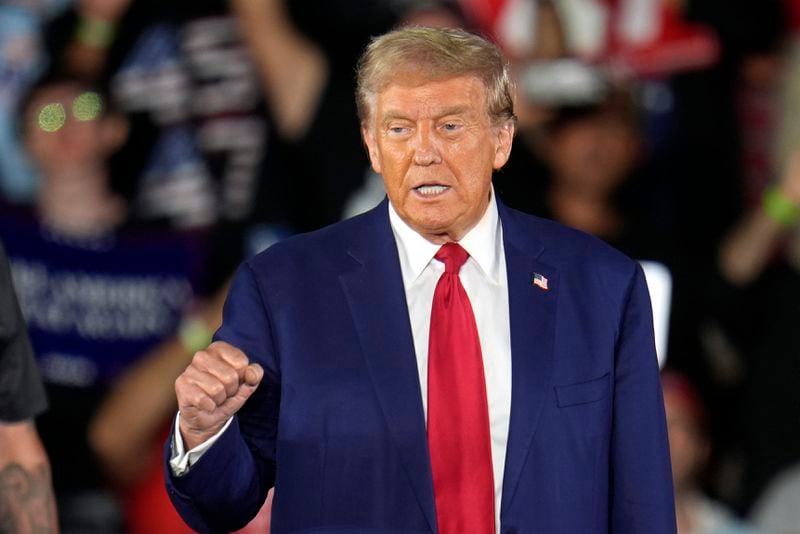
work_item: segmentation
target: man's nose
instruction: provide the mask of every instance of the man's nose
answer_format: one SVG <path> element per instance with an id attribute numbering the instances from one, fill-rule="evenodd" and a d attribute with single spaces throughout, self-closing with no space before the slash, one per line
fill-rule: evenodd
<path id="1" fill-rule="evenodd" d="M 422 127 L 417 130 L 413 139 L 414 161 L 415 164 L 424 166 L 441 163 L 441 154 L 437 143 L 430 128 L 426 127 Z"/>

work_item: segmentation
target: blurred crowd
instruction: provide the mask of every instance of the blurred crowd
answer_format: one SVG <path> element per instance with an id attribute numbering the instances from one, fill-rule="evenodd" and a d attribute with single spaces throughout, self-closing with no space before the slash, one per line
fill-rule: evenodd
<path id="1" fill-rule="evenodd" d="M 171 508 L 163 488 L 160 451 L 175 410 L 173 382 L 196 350 L 206 345 L 219 322 L 227 283 L 239 262 L 291 234 L 312 230 L 372 207 L 384 197 L 380 178 L 370 171 L 354 108 L 354 66 L 369 38 L 402 24 L 462 27 L 493 38 L 509 57 L 516 77 L 517 134 L 509 164 L 495 175 L 494 190 L 507 205 L 593 233 L 637 260 L 660 266 L 651 288 L 654 310 L 666 318 L 660 346 L 680 533 L 800 532 L 800 318 L 800 0 L 193 0 L 1 0 L 0 5 L 0 233 L 50 404 L 36 425 L 50 459 L 61 532 L 189 532 Z M 265 532 L 270 503 L 245 531 Z"/>

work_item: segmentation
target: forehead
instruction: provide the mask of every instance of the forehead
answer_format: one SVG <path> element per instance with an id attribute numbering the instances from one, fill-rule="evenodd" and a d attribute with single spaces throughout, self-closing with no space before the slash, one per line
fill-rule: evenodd
<path id="1" fill-rule="evenodd" d="M 30 98 L 27 111 L 30 112 L 38 112 L 40 107 L 50 104 L 59 103 L 57 104 L 67 105 L 71 104 L 77 97 L 83 93 L 80 86 L 66 83 L 43 86 L 37 90 Z"/>
<path id="2" fill-rule="evenodd" d="M 63 82 L 65 83 L 56 83 L 49 85 L 45 85 L 37 89 L 34 95 L 34 99 L 38 100 L 43 99 L 48 99 L 53 101 L 60 100 L 66 100 L 71 99 L 85 92 L 89 91 L 80 85 L 75 83 Z"/>
<path id="3" fill-rule="evenodd" d="M 375 99 L 376 119 L 382 120 L 388 115 L 399 115 L 417 118 L 430 116 L 451 110 L 457 110 L 461 113 L 485 114 L 488 110 L 487 93 L 484 84 L 480 78 L 474 75 L 460 75 L 434 79 L 415 74 L 406 74 L 396 76 L 382 87 L 377 93 Z"/>

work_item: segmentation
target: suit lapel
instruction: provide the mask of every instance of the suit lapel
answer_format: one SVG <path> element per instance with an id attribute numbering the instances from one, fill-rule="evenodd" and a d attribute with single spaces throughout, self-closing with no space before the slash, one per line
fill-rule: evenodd
<path id="1" fill-rule="evenodd" d="M 353 260 L 353 268 L 339 275 L 349 305 L 375 388 L 385 419 L 420 505 L 432 531 L 436 531 L 435 504 L 416 359 L 395 241 L 389 223 L 385 201 L 370 214 L 347 251 Z M 499 201 L 498 207 L 502 223 L 508 282 L 512 362 L 512 398 L 501 513 L 505 514 L 512 503 L 546 397 L 550 390 L 553 365 L 556 304 L 559 285 L 559 273 L 555 268 L 538 261 L 543 247 L 535 241 L 535 231 L 515 218 Z M 548 289 L 544 289 L 533 283 L 536 274 L 546 278 Z"/>
<path id="2" fill-rule="evenodd" d="M 556 308 L 556 301 L 559 287 L 558 270 L 537 260 L 544 248 L 537 242 L 534 230 L 524 224 L 498 202 L 503 229 L 503 236 L 507 268 L 511 339 L 512 375 L 512 390 L 511 411 L 503 487 L 501 513 L 507 513 L 513 499 L 537 427 L 538 419 L 550 388 L 552 375 Z M 538 285 L 533 281 L 537 275 L 541 277 Z M 547 290 L 539 286 L 546 284 Z"/>
<path id="3" fill-rule="evenodd" d="M 339 276 L 346 296 L 366 359 L 367 364 L 385 419 L 420 505 L 429 523 L 432 532 L 436 531 L 435 508 L 432 481 L 417 364 L 396 245 L 389 222 L 385 199 L 368 217 L 348 251 L 355 267 Z"/>

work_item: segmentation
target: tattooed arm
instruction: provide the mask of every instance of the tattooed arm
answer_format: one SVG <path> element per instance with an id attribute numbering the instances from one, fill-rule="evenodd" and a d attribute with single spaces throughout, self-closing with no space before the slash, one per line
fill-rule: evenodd
<path id="1" fill-rule="evenodd" d="M 17 423 L 0 423 L 0 534 L 49 534 L 58 532 L 55 503 L 51 483 L 49 463 L 33 423 L 28 421 Z"/>

